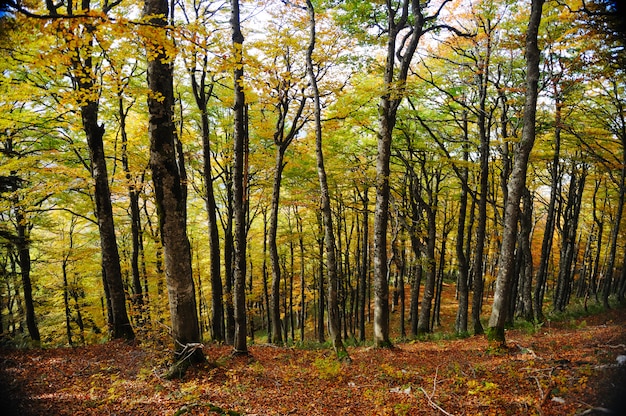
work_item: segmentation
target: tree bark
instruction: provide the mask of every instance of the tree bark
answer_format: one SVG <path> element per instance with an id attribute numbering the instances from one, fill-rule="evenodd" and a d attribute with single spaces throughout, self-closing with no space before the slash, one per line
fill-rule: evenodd
<path id="1" fill-rule="evenodd" d="M 523 128 L 521 141 L 514 148 L 514 160 L 508 187 L 508 198 L 505 206 L 504 227 L 496 286 L 487 335 L 490 344 L 499 347 L 506 347 L 505 326 L 507 315 L 507 309 L 512 283 L 515 255 L 515 245 L 517 238 L 517 228 L 520 200 L 525 187 L 528 159 L 535 140 L 536 107 L 538 95 L 539 67 L 540 53 L 538 46 L 538 34 L 544 0 L 532 0 L 531 11 L 526 36 L 526 91 L 523 118 Z"/>
<path id="2" fill-rule="evenodd" d="M 24 300 L 24 304 L 25 308 L 27 329 L 32 340 L 38 345 L 40 341 L 40 335 L 36 319 L 35 312 L 30 275 L 31 267 L 31 259 L 28 232 L 28 225 L 20 208 L 16 208 L 17 243 L 18 255 Z"/>
<path id="3" fill-rule="evenodd" d="M 396 12 L 392 7 L 390 2 L 387 3 L 387 34 L 386 59 L 384 78 L 385 92 L 381 97 L 379 107 L 379 127 L 377 135 L 376 180 L 376 199 L 374 215 L 374 246 L 373 250 L 374 266 L 374 342 L 377 347 L 390 347 L 392 344 L 389 337 L 389 298 L 387 254 L 387 230 L 390 189 L 389 181 L 392 134 L 396 122 L 397 110 L 402 100 L 409 67 L 421 36 L 424 20 L 418 0 L 403 0 L 400 15 L 396 21 Z M 396 52 L 398 34 L 406 27 L 411 16 L 411 35 L 403 40 L 402 51 Z M 397 75 L 395 69 L 397 55 L 399 59 L 400 68 Z"/>
<path id="4" fill-rule="evenodd" d="M 233 191 L 234 225 L 234 289 L 233 295 L 235 328 L 234 341 L 234 353 L 238 355 L 248 355 L 246 332 L 247 324 L 245 293 L 246 261 L 246 192 L 245 155 L 247 151 L 247 121 L 245 117 L 245 106 L 243 58 L 243 47 L 244 37 L 241 31 L 239 0 L 231 0 L 231 16 L 232 44 L 235 64 L 234 73 L 234 127 L 233 136 L 234 142 L 233 165 Z"/>
<path id="5" fill-rule="evenodd" d="M 149 315 L 144 316 L 144 298 L 142 289 L 139 260 L 142 245 L 141 238 L 141 224 L 139 204 L 139 194 L 135 181 L 131 174 L 127 148 L 128 140 L 126 128 L 126 119 L 129 108 L 124 108 L 123 89 L 118 92 L 118 111 L 120 126 L 120 133 L 122 141 L 122 165 L 126 180 L 129 197 L 129 205 L 131 220 L 131 271 L 133 295 L 131 299 L 141 321 Z"/>
<path id="6" fill-rule="evenodd" d="M 468 168 L 464 166 L 461 170 L 461 192 L 459 200 L 459 216 L 457 229 L 456 246 L 455 246 L 458 265 L 457 292 L 458 292 L 458 306 L 455 324 L 455 330 L 458 335 L 465 335 L 468 331 L 469 288 L 469 263 L 465 251 L 465 238 L 467 211 L 468 194 L 467 190 L 468 172 Z M 463 112 L 463 119 L 464 140 L 463 151 L 463 159 L 466 163 L 469 158 L 467 147 L 468 139 L 468 127 L 467 112 Z"/>
<path id="7" fill-rule="evenodd" d="M 616 119 L 619 120 L 615 133 L 619 137 L 622 147 L 622 155 L 620 177 L 618 185 L 619 191 L 619 196 L 617 210 L 614 219 L 614 223 L 611 234 L 610 246 L 606 271 L 602 293 L 602 302 L 605 308 L 610 308 L 609 297 L 613 289 L 613 275 L 615 272 L 615 261 L 617 254 L 617 241 L 620 234 L 620 228 L 623 216 L 624 206 L 626 200 L 626 112 L 622 100 L 619 96 L 617 81 L 611 79 L 612 87 L 612 99 L 616 108 Z"/>
<path id="8" fill-rule="evenodd" d="M 278 214 L 282 173 L 284 166 L 284 151 L 287 150 L 280 145 L 277 145 L 275 160 L 275 171 L 271 204 L 270 222 L 268 233 L 268 242 L 272 272 L 271 289 L 271 305 L 272 343 L 278 345 L 283 345 L 280 305 L 280 284 L 281 274 L 277 244 Z"/>
<path id="9" fill-rule="evenodd" d="M 321 112 L 320 95 L 314 71 L 312 56 L 315 47 L 316 37 L 316 30 L 315 11 L 311 0 L 306 1 L 309 20 L 310 38 L 306 56 L 307 70 L 313 92 L 314 108 L 317 170 L 320 188 L 322 223 L 323 221 L 326 262 L 326 268 L 328 276 L 328 321 L 329 331 L 335 352 L 340 360 L 350 360 L 342 340 L 341 329 L 339 319 L 339 310 L 337 290 L 339 285 L 337 270 L 337 264 L 335 248 L 335 239 L 327 178 L 324 162 L 322 143 L 322 135 Z"/>
<path id="10" fill-rule="evenodd" d="M 586 167 L 579 172 L 579 167 L 574 164 L 570 176 L 570 180 L 568 198 L 563 216 L 563 229 L 561 243 L 560 257 L 556 288 L 554 296 L 554 302 L 553 309 L 560 312 L 564 311 L 567 305 L 573 279 L 573 273 L 572 266 L 576 252 L 576 237 L 584 187 L 586 179 Z"/>
<path id="11" fill-rule="evenodd" d="M 212 79 L 208 87 L 206 84 L 207 71 L 206 70 L 207 58 L 205 54 L 203 69 L 198 80 L 195 72 L 191 71 L 192 88 L 197 106 L 201 113 L 201 129 L 203 156 L 203 173 L 206 193 L 205 198 L 205 205 L 207 213 L 209 236 L 209 249 L 211 293 L 211 329 L 213 341 L 221 342 L 225 341 L 223 293 L 223 288 L 221 275 L 219 235 L 217 217 L 217 205 L 213 186 L 214 180 L 212 172 L 210 134 L 208 107 L 208 102 L 212 96 L 214 83 Z"/>
<path id="12" fill-rule="evenodd" d="M 554 141 L 555 145 L 554 154 L 550 170 L 551 178 L 550 197 L 545 225 L 538 271 L 536 275 L 536 283 L 534 295 L 534 310 L 537 322 L 543 322 L 544 318 L 543 309 L 543 301 L 550 257 L 551 257 L 555 225 L 556 211 L 556 201 L 559 193 L 561 176 L 559 168 L 562 124 L 561 119 L 561 112 L 560 95 L 555 87 L 555 131 Z"/>
<path id="13" fill-rule="evenodd" d="M 367 187 L 363 191 L 362 199 L 363 207 L 363 223 L 361 251 L 362 252 L 361 263 L 361 267 L 359 277 L 358 304 L 359 339 L 361 341 L 365 341 L 365 309 L 369 267 L 369 191 Z"/>
<path id="14" fill-rule="evenodd" d="M 148 39 L 148 56 L 147 73 L 148 87 L 152 93 L 148 97 L 150 150 L 150 163 L 160 230 L 164 253 L 165 269 L 175 353 L 176 359 L 189 363 L 204 361 L 204 356 L 201 349 L 193 346 L 200 343 L 199 325 L 196 304 L 195 289 L 192 274 L 191 251 L 186 229 L 185 208 L 186 202 L 184 195 L 177 158 L 175 130 L 173 119 L 174 98 L 173 87 L 173 68 L 172 57 L 167 55 L 163 43 L 167 41 L 164 28 L 168 14 L 168 4 L 166 0 L 145 0 L 144 15 L 153 27 L 162 29 L 163 38 L 154 44 Z"/>

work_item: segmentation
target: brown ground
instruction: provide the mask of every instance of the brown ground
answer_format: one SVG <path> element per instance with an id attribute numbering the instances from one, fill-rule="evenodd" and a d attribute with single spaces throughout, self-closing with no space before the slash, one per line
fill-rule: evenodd
<path id="1" fill-rule="evenodd" d="M 547 325 L 532 334 L 513 329 L 506 334 L 510 347 L 509 353 L 497 355 L 487 353 L 487 344 L 483 336 L 457 340 L 419 341 L 398 344 L 392 349 L 381 350 L 364 347 L 349 348 L 352 364 L 338 364 L 328 350 L 304 350 L 257 345 L 250 347 L 251 358 L 232 358 L 230 347 L 208 345 L 205 350 L 206 356 L 217 365 L 191 369 L 181 381 L 168 381 L 162 378 L 168 351 L 144 345 L 134 346 L 116 342 L 79 348 L 41 349 L 0 351 L 0 377 L 3 399 L 0 403 L 0 414 L 39 415 L 139 415 L 222 414 L 215 407 L 248 415 L 574 415 L 596 407 L 611 407 L 615 397 L 626 400 L 626 365 L 617 366 L 617 356 L 626 355 L 626 308 L 563 323 Z M 626 415 L 625 408 L 612 414 Z M 584 414 L 606 414 L 589 411 Z"/>

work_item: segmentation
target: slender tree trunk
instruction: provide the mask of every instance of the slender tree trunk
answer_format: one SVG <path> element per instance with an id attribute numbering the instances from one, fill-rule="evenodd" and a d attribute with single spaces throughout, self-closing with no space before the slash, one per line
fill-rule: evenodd
<path id="1" fill-rule="evenodd" d="M 267 338 L 268 342 L 272 342 L 272 315 L 270 303 L 270 296 L 268 288 L 267 256 L 267 223 L 268 225 L 267 216 L 267 211 L 264 207 L 263 211 L 263 222 L 264 226 L 263 239 L 263 261 L 262 265 L 263 287 L 263 292 L 264 296 L 265 306 L 267 317 Z"/>
<path id="2" fill-rule="evenodd" d="M 522 137 L 514 150 L 514 160 L 508 187 L 508 195 L 504 217 L 504 227 L 496 286 L 487 336 L 490 343 L 505 347 L 505 326 L 507 315 L 507 307 L 511 290 L 514 267 L 515 253 L 515 245 L 517 237 L 517 228 L 520 200 L 525 187 L 528 159 L 535 140 L 536 107 L 538 94 L 539 68 L 540 52 L 538 46 L 538 34 L 544 0 L 532 0 L 531 11 L 526 37 L 526 98 L 524 108 Z"/>
<path id="3" fill-rule="evenodd" d="M 241 30 L 239 0 L 231 0 L 231 16 L 232 44 L 235 64 L 234 73 L 234 147 L 233 170 L 234 234 L 234 317 L 235 321 L 234 354 L 248 355 L 246 332 L 246 313 L 245 290 L 246 264 L 246 190 L 245 155 L 247 151 L 247 121 L 245 117 L 245 106 L 243 58 L 243 44 L 244 38 Z"/>
<path id="4" fill-rule="evenodd" d="M 316 37 L 316 31 L 315 12 L 311 0 L 306 1 L 309 17 L 310 38 L 306 56 L 309 79 L 313 90 L 314 102 L 317 170 L 320 188 L 322 220 L 323 224 L 326 261 L 326 268 L 328 275 L 328 318 L 329 331 L 335 351 L 339 359 L 350 359 L 344 345 L 341 333 L 337 290 L 339 285 L 335 247 L 335 240 L 329 191 L 324 163 L 322 140 L 321 109 L 320 96 L 314 71 L 312 56 L 315 47 Z"/>
<path id="5" fill-rule="evenodd" d="M 324 282 L 324 234 L 323 225 L 321 217 L 321 214 L 318 214 L 318 223 L 319 235 L 318 240 L 319 260 L 318 283 L 318 318 L 317 322 L 318 338 L 319 343 L 325 343 L 325 326 L 324 322 L 326 301 L 325 297 Z"/>
<path id="6" fill-rule="evenodd" d="M 366 338 L 365 333 L 365 314 L 369 264 L 369 207 L 368 188 L 366 187 L 363 192 L 362 200 L 363 204 L 363 220 L 362 243 L 362 252 L 360 276 L 359 277 L 359 291 L 358 296 L 359 312 L 359 340 L 363 342 Z"/>
<path id="7" fill-rule="evenodd" d="M 433 206 L 426 209 L 427 221 L 427 225 L 428 233 L 426 247 L 426 278 L 419 316 L 417 331 L 418 335 L 424 333 L 429 333 L 432 329 L 430 324 L 432 303 L 435 294 L 436 274 L 437 270 L 435 259 L 436 233 L 436 212 Z"/>
<path id="8" fill-rule="evenodd" d="M 299 321 L 300 341 L 304 343 L 305 333 L 306 307 L 306 294 L 305 289 L 306 285 L 305 278 L 305 256 L 304 237 L 302 220 L 296 208 L 296 215 L 298 234 L 300 265 L 300 308 Z"/>
<path id="9" fill-rule="evenodd" d="M 532 323 L 534 319 L 532 296 L 533 260 L 532 255 L 531 244 L 533 204 L 532 197 L 530 191 L 526 188 L 522 196 L 522 205 L 523 209 L 521 213 L 520 224 L 520 247 L 519 249 L 522 254 L 522 261 L 520 265 L 520 275 L 519 279 L 521 288 L 521 298 L 522 314 L 525 320 Z"/>
<path id="10" fill-rule="evenodd" d="M 617 243 L 620 233 L 620 226 L 622 221 L 624 206 L 626 199 L 626 133 L 625 133 L 623 150 L 624 156 L 623 164 L 620 175 L 619 194 L 617 209 L 614 219 L 611 235 L 608 261 L 602 291 L 602 302 L 605 308 L 610 308 L 609 297 L 613 289 L 613 276 L 615 273 L 615 259 L 617 255 Z"/>
<path id="11" fill-rule="evenodd" d="M 234 313 L 233 292 L 234 276 L 233 278 L 234 268 L 234 243 L 233 226 L 234 208 L 232 186 L 232 175 L 228 173 L 229 178 L 226 182 L 227 204 L 227 215 L 224 224 L 224 248 L 223 248 L 225 283 L 224 287 L 225 317 L 225 339 L 227 345 L 234 345 L 235 322 Z"/>
<path id="12" fill-rule="evenodd" d="M 214 84 L 213 79 L 207 87 L 207 72 L 203 69 L 198 80 L 195 72 L 191 71 L 192 88 L 197 106 L 201 113 L 201 129 L 203 156 L 203 174 L 206 194 L 205 198 L 209 235 L 209 250 L 211 293 L 211 321 L 212 325 L 211 330 L 213 340 L 222 343 L 225 339 L 223 293 L 223 287 L 221 275 L 219 235 L 217 217 L 217 205 L 215 197 L 213 171 L 212 173 L 210 133 L 208 107 L 208 102 L 212 96 Z M 205 55 L 203 68 L 206 68 L 207 60 Z"/>
<path id="13" fill-rule="evenodd" d="M 455 324 L 455 330 L 458 335 L 465 335 L 468 331 L 469 288 L 469 266 L 464 247 L 467 212 L 468 192 L 467 193 L 468 167 L 463 167 L 461 171 L 461 180 L 465 185 L 462 184 L 459 205 L 459 217 L 457 229 L 456 246 L 455 246 L 458 265 L 458 277 L 457 281 L 458 303 L 458 307 Z M 468 128 L 467 113 L 464 112 L 463 124 L 464 128 L 464 142 L 463 159 L 466 163 L 469 157 L 467 148 L 468 138 Z"/>
<path id="14" fill-rule="evenodd" d="M 148 60 L 147 72 L 148 86 L 152 93 L 148 97 L 150 149 L 150 159 L 157 211 L 159 215 L 159 225 L 165 260 L 165 269 L 175 353 L 179 363 L 172 368 L 171 377 L 179 376 L 190 363 L 205 361 L 200 345 L 200 336 L 194 283 L 192 273 L 191 249 L 186 229 L 186 203 L 177 159 L 175 126 L 173 120 L 174 97 L 173 82 L 173 64 L 162 48 L 162 44 L 157 41 L 148 45 L 148 56 L 154 56 Z M 160 42 L 166 42 L 165 27 L 168 14 L 168 4 L 166 0 L 145 0 L 144 15 L 155 28 L 163 28 L 159 33 L 164 35 Z"/>
<path id="15" fill-rule="evenodd" d="M 271 342 L 276 345 L 282 345 L 284 341 L 282 337 L 282 331 L 280 307 L 280 290 L 281 272 L 277 244 L 278 214 L 282 173 L 284 166 L 284 153 L 286 149 L 282 145 L 277 145 L 275 159 L 275 170 L 271 206 L 270 221 L 268 233 L 268 241 L 272 273 L 271 288 L 271 306 L 272 338 Z"/>
<path id="16" fill-rule="evenodd" d="M 560 158 L 561 136 L 562 123 L 561 120 L 561 105 L 559 101 L 559 95 L 555 89 L 555 94 L 557 101 L 555 108 L 555 134 L 554 141 L 555 145 L 554 154 L 550 171 L 551 175 L 551 182 L 550 197 L 545 225 L 538 271 L 536 275 L 536 283 L 534 297 L 534 310 L 537 322 L 543 322 L 544 318 L 543 309 L 543 303 L 548 272 L 549 261 L 551 257 L 556 217 L 556 201 L 559 195 L 559 183 L 561 179 L 560 170 Z"/>
<path id="17" fill-rule="evenodd" d="M 69 305 L 69 289 L 67 275 L 67 258 L 64 258 L 62 263 L 63 289 L 63 295 L 65 315 L 66 333 L 68 341 L 69 346 L 74 346 L 72 337 L 71 322 L 71 311 Z"/>
<path id="18" fill-rule="evenodd" d="M 568 198 L 565 209 L 563 221 L 562 243 L 560 254 L 559 269 L 553 307 L 555 311 L 564 311 L 566 307 L 573 278 L 573 273 L 572 266 L 576 252 L 576 238 L 583 192 L 586 179 L 585 167 L 582 172 L 578 172 L 578 166 L 574 165 L 570 174 L 570 180 Z"/>
<path id="19" fill-rule="evenodd" d="M 376 179 L 376 199 L 374 215 L 374 247 L 373 252 L 374 268 L 374 342 L 377 347 L 388 347 L 392 345 L 389 336 L 389 299 L 387 253 L 387 230 L 390 189 L 389 178 L 392 135 L 396 121 L 397 110 L 403 97 L 403 91 L 406 81 L 410 64 L 422 33 L 424 19 L 421 13 L 419 1 L 415 0 L 404 0 L 401 5 L 400 14 L 397 15 L 390 2 L 386 3 L 388 16 L 387 29 L 386 61 L 384 76 L 384 83 L 386 90 L 380 99 L 379 110 L 379 128 L 377 136 Z M 405 28 L 411 16 L 411 33 L 402 45 L 403 49 L 402 53 L 397 53 L 396 48 L 399 33 Z M 396 55 L 399 59 L 399 69 L 397 75 L 395 70 L 396 64 Z"/>
<path id="20" fill-rule="evenodd" d="M 126 128 L 126 119 L 129 109 L 124 109 L 123 90 L 118 91 L 118 111 L 120 126 L 120 133 L 122 141 L 122 167 L 126 178 L 129 197 L 129 205 L 131 217 L 131 270 L 133 294 L 132 302 L 136 310 L 140 317 L 140 321 L 143 322 L 144 312 L 144 302 L 139 263 L 139 259 L 142 245 L 140 240 L 141 238 L 141 226 L 138 191 L 135 181 L 131 174 L 127 148 L 128 140 Z"/>
<path id="21" fill-rule="evenodd" d="M 422 276 L 422 265 L 415 265 L 413 268 L 411 284 L 410 303 L 410 311 L 409 311 L 411 326 L 411 337 L 417 337 L 419 332 L 418 330 L 419 320 L 419 312 L 418 308 L 419 302 L 420 288 Z M 416 258 L 420 258 L 417 255 Z"/>

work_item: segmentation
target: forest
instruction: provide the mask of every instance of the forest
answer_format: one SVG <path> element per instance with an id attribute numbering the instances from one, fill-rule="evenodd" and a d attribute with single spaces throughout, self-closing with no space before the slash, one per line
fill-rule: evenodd
<path id="1" fill-rule="evenodd" d="M 624 42 L 614 3 L 597 0 L 397 0 L 362 2 L 357 0 L 255 1 L 166 0 L 38 1 L 8 0 L 0 13 L 0 344 L 4 347 L 76 347 L 116 340 L 164 339 L 176 361 L 168 376 L 180 375 L 191 364 L 204 362 L 208 343 L 229 346 L 233 355 L 250 356 L 249 345 L 330 345 L 340 362 L 351 361 L 349 345 L 383 347 L 442 334 L 460 338 L 485 334 L 490 350 L 506 348 L 505 329 L 527 325 L 538 329 L 572 310 L 608 311 L 623 305 L 626 288 L 626 224 L 624 206 L 626 187 L 626 84 Z"/>

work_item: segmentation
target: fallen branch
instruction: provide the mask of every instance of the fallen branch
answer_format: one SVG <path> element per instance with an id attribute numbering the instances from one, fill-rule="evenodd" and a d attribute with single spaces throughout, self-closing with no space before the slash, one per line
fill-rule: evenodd
<path id="1" fill-rule="evenodd" d="M 446 411 L 438 405 L 432 400 L 432 397 L 434 397 L 436 390 L 437 380 L 438 370 L 438 366 L 437 366 L 433 380 L 433 389 L 431 395 L 429 395 L 422 387 L 418 387 L 426 397 L 429 403 L 429 404 L 433 409 L 438 410 L 447 416 L 453 416 L 452 414 Z"/>
<path id="2" fill-rule="evenodd" d="M 436 410 L 437 410 L 443 413 L 444 415 L 448 416 L 452 416 L 454 415 L 446 411 L 434 402 L 433 402 L 432 398 L 428 394 L 422 387 L 418 387 L 426 397 L 430 406 Z"/>
<path id="3" fill-rule="evenodd" d="M 581 413 L 577 414 L 578 416 L 595 415 L 602 414 L 611 415 L 614 413 L 609 409 L 601 407 L 595 407 L 587 410 Z"/>
<path id="4" fill-rule="evenodd" d="M 599 345 L 596 347 L 601 348 L 617 349 L 619 348 L 626 349 L 626 345 L 624 344 L 611 345 L 607 344 L 602 344 L 604 345 Z"/>

